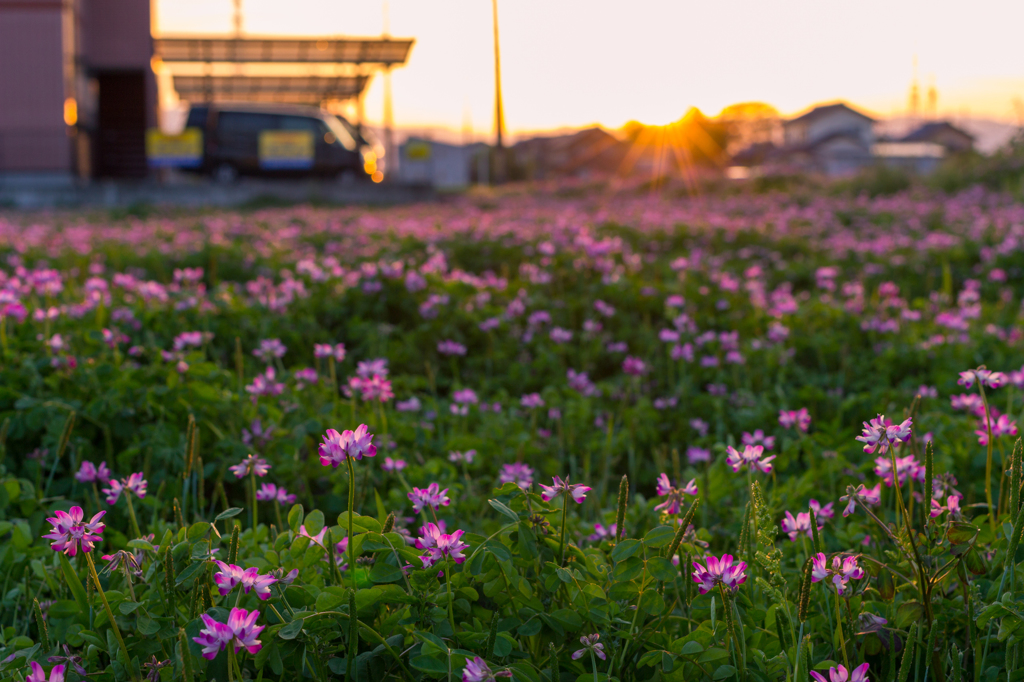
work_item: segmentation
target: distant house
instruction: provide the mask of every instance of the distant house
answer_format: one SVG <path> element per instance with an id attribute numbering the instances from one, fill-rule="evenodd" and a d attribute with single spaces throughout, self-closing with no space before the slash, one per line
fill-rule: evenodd
<path id="1" fill-rule="evenodd" d="M 471 184 L 474 168 L 482 161 L 485 166 L 487 162 L 487 146 L 479 143 L 470 145 L 453 145 L 422 138 L 411 137 L 400 146 L 397 179 L 406 184 L 428 186 L 441 190 L 456 190 L 464 188 Z"/>
<path id="2" fill-rule="evenodd" d="M 842 102 L 833 104 L 817 106 L 805 113 L 783 123 L 784 145 L 793 147 L 810 145 L 822 141 L 828 137 L 836 138 L 840 132 L 844 137 L 860 139 L 867 148 L 874 142 L 873 124 L 876 120 Z"/>
<path id="3" fill-rule="evenodd" d="M 946 121 L 937 121 L 924 124 L 904 137 L 899 141 L 910 143 L 930 143 L 937 144 L 943 147 L 947 154 L 953 154 L 971 151 L 974 146 L 975 137 Z"/>
<path id="4" fill-rule="evenodd" d="M 511 148 L 517 166 L 527 179 L 543 179 L 573 177 L 582 178 L 597 175 L 609 175 L 619 171 L 628 149 L 627 145 L 601 127 L 592 127 L 568 135 L 537 137 L 520 141 Z"/>
<path id="5" fill-rule="evenodd" d="M 772 160 L 804 169 L 816 171 L 835 176 L 853 173 L 872 163 L 871 149 L 875 139 L 873 128 L 875 120 L 844 103 L 817 106 L 803 114 L 783 123 L 784 145 L 770 156 Z"/>

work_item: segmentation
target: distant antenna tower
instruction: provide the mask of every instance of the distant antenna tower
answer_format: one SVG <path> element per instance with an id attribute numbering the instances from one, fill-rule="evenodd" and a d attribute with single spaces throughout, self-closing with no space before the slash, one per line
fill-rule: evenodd
<path id="1" fill-rule="evenodd" d="M 927 114 L 930 118 L 934 119 L 938 117 L 937 106 L 938 94 L 935 82 L 934 74 L 930 79 L 930 84 L 927 93 Z"/>
<path id="2" fill-rule="evenodd" d="M 920 104 L 920 98 L 918 82 L 918 73 L 917 75 L 918 64 L 917 55 L 913 60 L 913 75 L 909 98 L 909 116 L 913 119 L 919 118 Z"/>
<path id="3" fill-rule="evenodd" d="M 242 33 L 243 18 L 242 7 L 242 0 L 233 0 L 234 9 L 233 16 L 234 33 L 236 38 L 241 37 Z"/>

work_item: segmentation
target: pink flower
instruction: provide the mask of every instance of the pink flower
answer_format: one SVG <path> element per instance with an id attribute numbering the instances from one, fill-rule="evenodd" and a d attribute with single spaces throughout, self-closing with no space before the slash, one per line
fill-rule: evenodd
<path id="1" fill-rule="evenodd" d="M 674 488 L 671 484 L 667 474 L 663 473 L 659 475 L 656 492 L 658 496 L 667 496 L 667 499 L 655 507 L 655 511 L 661 511 L 667 514 L 679 514 L 683 500 L 683 495 L 689 495 L 696 496 L 698 491 L 694 478 L 681 489 Z"/>
<path id="2" fill-rule="evenodd" d="M 448 458 L 450 462 L 459 463 L 471 464 L 476 456 L 476 450 L 471 449 L 464 452 L 456 451 L 451 451 Z"/>
<path id="3" fill-rule="evenodd" d="M 563 481 L 560 477 L 554 476 L 552 486 L 539 485 L 542 491 L 542 499 L 546 501 L 550 501 L 564 492 L 570 495 L 576 503 L 581 504 L 585 500 L 586 494 L 593 488 L 579 484 L 570 484 L 568 476 Z"/>
<path id="4" fill-rule="evenodd" d="M 800 512 L 794 517 L 791 512 L 785 511 L 785 517 L 780 524 L 783 531 L 788 534 L 791 541 L 795 541 L 802 534 L 808 537 L 813 537 L 812 527 L 810 521 L 810 512 Z M 821 530 L 822 526 L 820 524 L 817 529 Z"/>
<path id="5" fill-rule="evenodd" d="M 796 428 L 803 432 L 807 432 L 811 422 L 811 418 L 806 408 L 801 408 L 798 410 L 788 411 L 780 410 L 779 415 L 779 424 L 785 428 Z"/>
<path id="6" fill-rule="evenodd" d="M 762 458 L 764 450 L 763 446 L 759 445 L 754 446 L 746 445 L 742 453 L 731 446 L 727 446 L 727 464 L 732 467 L 734 472 L 739 472 L 744 466 L 753 471 L 759 471 L 763 473 L 769 473 L 773 470 L 771 462 L 775 459 L 774 455 Z"/>
<path id="7" fill-rule="evenodd" d="M 594 542 L 598 542 L 610 538 L 616 537 L 617 533 L 617 524 L 612 524 L 607 527 L 600 523 L 594 523 L 594 533 L 587 537 L 587 540 Z"/>
<path id="8" fill-rule="evenodd" d="M 711 454 L 709 450 L 695 446 L 688 446 L 686 453 L 688 463 L 693 464 L 700 462 L 711 462 Z"/>
<path id="9" fill-rule="evenodd" d="M 201 618 L 205 626 L 193 640 L 202 647 L 202 655 L 209 660 L 213 660 L 219 652 L 225 649 L 229 644 L 233 644 L 235 653 L 245 648 L 248 653 L 256 655 L 262 647 L 261 642 L 257 637 L 266 626 L 255 626 L 260 611 L 255 610 L 250 612 L 243 608 L 233 608 L 229 615 L 227 623 L 221 623 L 206 614 L 201 614 Z"/>
<path id="10" fill-rule="evenodd" d="M 424 489 L 414 487 L 412 492 L 407 493 L 408 498 L 412 501 L 415 512 L 419 513 L 428 506 L 436 510 L 443 506 L 447 506 L 451 503 L 447 495 L 448 489 L 441 490 L 437 482 L 432 482 Z"/>
<path id="11" fill-rule="evenodd" d="M 572 655 L 572 660 L 577 660 L 584 656 L 589 651 L 602 660 L 606 660 L 606 655 L 603 649 L 603 643 L 598 642 L 600 635 L 597 633 L 589 635 L 585 635 L 580 638 L 580 642 L 585 647 L 576 651 Z"/>
<path id="12" fill-rule="evenodd" d="M 263 483 L 257 493 L 257 500 L 267 502 L 276 501 L 281 504 L 293 504 L 297 498 L 295 494 L 289 494 L 285 488 L 271 483 Z"/>
<path id="13" fill-rule="evenodd" d="M 276 339 L 266 339 L 260 340 L 258 348 L 253 351 L 253 355 L 265 362 L 270 363 L 276 358 L 281 358 L 286 353 L 287 349 L 280 340 Z"/>
<path id="14" fill-rule="evenodd" d="M 923 477 L 923 469 L 918 463 L 916 459 L 912 454 L 907 456 L 895 458 L 896 464 L 896 476 L 901 484 L 904 484 L 909 476 L 917 478 L 916 474 L 920 473 L 920 477 Z M 894 483 L 894 478 L 892 470 L 892 458 L 885 456 L 875 458 L 875 473 L 882 478 L 888 487 L 892 487 Z"/>
<path id="15" fill-rule="evenodd" d="M 105 495 L 107 504 L 112 505 L 116 503 L 120 496 L 122 491 L 128 491 L 134 494 L 138 499 L 144 499 L 146 495 L 147 491 L 148 482 L 144 480 L 142 472 L 137 472 L 119 481 L 114 479 L 109 482 L 109 488 L 101 489 Z"/>
<path id="16" fill-rule="evenodd" d="M 512 463 L 503 465 L 498 479 L 501 484 L 512 482 L 519 486 L 521 489 L 526 490 L 532 486 L 534 472 L 532 468 L 523 463 Z"/>
<path id="17" fill-rule="evenodd" d="M 32 672 L 25 677 L 26 682 L 64 682 L 65 678 L 65 670 L 66 666 L 62 664 L 54 666 L 51 670 L 48 679 L 39 663 L 32 661 L 30 665 Z"/>
<path id="18" fill-rule="evenodd" d="M 437 348 L 438 353 L 442 355 L 457 356 L 462 356 L 466 355 L 467 350 L 466 346 L 452 340 L 445 340 L 438 343 Z"/>
<path id="19" fill-rule="evenodd" d="M 968 411 L 978 416 L 984 415 L 984 404 L 980 395 L 974 393 L 969 394 L 951 395 L 951 407 L 955 409 Z"/>
<path id="20" fill-rule="evenodd" d="M 873 506 L 880 504 L 881 490 L 881 484 L 879 481 L 874 488 L 869 489 L 863 484 L 859 484 L 855 490 L 851 488 L 848 494 L 840 498 L 840 501 L 844 501 L 849 502 L 843 512 L 843 516 L 847 517 L 854 512 L 857 503 L 866 504 Z"/>
<path id="21" fill-rule="evenodd" d="M 889 444 L 895 445 L 909 440 L 911 434 L 912 420 L 908 418 L 898 425 L 893 425 L 891 421 L 886 419 L 884 415 L 879 414 L 876 418 L 863 423 L 863 434 L 854 439 L 865 443 L 864 452 L 871 454 L 878 450 L 880 454 L 887 453 Z"/>
<path id="22" fill-rule="evenodd" d="M 343 362 L 346 356 L 346 350 L 344 344 L 340 343 L 333 346 L 330 344 L 314 344 L 314 356 L 317 358 L 325 358 L 334 357 L 337 363 Z"/>
<path id="23" fill-rule="evenodd" d="M 221 596 L 225 596 L 231 592 L 242 580 L 244 571 L 241 567 L 218 560 L 213 560 L 220 570 L 213 575 L 214 584 L 216 584 Z"/>
<path id="24" fill-rule="evenodd" d="M 520 402 L 523 407 L 529 409 L 543 407 L 545 403 L 542 397 L 537 393 L 530 393 L 522 396 Z"/>
<path id="25" fill-rule="evenodd" d="M 948 511 L 951 517 L 957 518 L 961 515 L 960 504 L 960 496 L 951 494 L 947 497 L 946 504 L 941 503 L 935 499 L 931 500 L 930 518 L 935 518 Z"/>
<path id="26" fill-rule="evenodd" d="M 816 499 L 811 499 L 809 502 L 809 508 L 814 512 L 816 520 L 820 521 L 827 520 L 831 520 L 834 516 L 834 511 L 833 507 L 834 503 L 830 502 L 823 506 Z"/>
<path id="27" fill-rule="evenodd" d="M 393 459 L 390 457 L 385 457 L 381 469 L 386 472 L 399 472 L 407 467 L 407 463 L 401 459 Z"/>
<path id="28" fill-rule="evenodd" d="M 322 438 L 323 442 L 319 447 L 320 460 L 322 465 L 336 467 L 344 461 L 347 457 L 351 457 L 358 461 L 364 456 L 375 457 L 377 450 L 376 446 L 372 444 L 373 434 L 369 434 L 366 424 L 361 424 L 355 431 L 347 430 L 341 433 L 333 429 L 328 429 L 326 433 Z"/>
<path id="29" fill-rule="evenodd" d="M 810 671 L 810 675 L 818 682 L 868 682 L 869 679 L 867 673 L 870 664 L 866 662 L 854 669 L 851 676 L 845 666 L 841 665 L 829 668 L 829 678 L 824 677 L 823 675 L 815 671 Z"/>
<path id="30" fill-rule="evenodd" d="M 472 659 L 467 659 L 462 676 L 462 682 L 494 682 L 497 677 L 512 677 L 512 672 L 508 670 L 497 671 L 497 672 L 492 671 L 484 659 L 477 656 Z"/>
<path id="31" fill-rule="evenodd" d="M 89 522 L 84 522 L 84 513 L 81 507 L 73 505 L 68 512 L 58 510 L 54 511 L 55 516 L 47 519 L 53 528 L 51 532 L 41 537 L 54 540 L 50 547 L 54 550 L 62 552 L 69 556 L 75 556 L 79 549 L 87 553 L 93 550 L 96 543 L 102 540 L 100 534 L 104 532 L 105 526 L 100 520 L 107 512 L 101 511 L 93 516 Z"/>
<path id="32" fill-rule="evenodd" d="M 856 556 L 848 556 L 842 559 L 838 556 L 833 556 L 831 567 L 828 566 L 827 557 L 822 553 L 817 553 L 812 559 L 812 570 L 811 574 L 812 582 L 817 582 L 830 578 L 839 595 L 844 594 L 851 579 L 860 579 L 864 577 L 864 570 L 859 567 Z"/>
<path id="33" fill-rule="evenodd" d="M 88 461 L 83 461 L 78 472 L 74 475 L 76 480 L 83 483 L 89 483 L 100 482 L 107 485 L 113 475 L 107 466 L 106 462 L 101 462 L 98 467 Z"/>
<path id="34" fill-rule="evenodd" d="M 982 418 L 979 422 L 979 427 L 974 433 L 979 436 L 978 443 L 983 446 L 988 446 L 988 430 L 987 426 L 991 427 L 992 436 L 996 438 L 1004 436 L 1015 436 L 1019 433 L 1016 422 L 1011 420 L 1007 415 L 1004 414 L 993 420 L 990 414 L 990 424 L 986 425 L 986 420 Z"/>
<path id="35" fill-rule="evenodd" d="M 276 371 L 272 365 L 268 365 L 264 373 L 256 376 L 251 384 L 245 386 L 245 391 L 252 395 L 254 403 L 259 396 L 275 396 L 279 395 L 283 392 L 285 387 L 283 383 L 276 382 Z"/>
<path id="36" fill-rule="evenodd" d="M 988 370 L 983 368 L 964 371 L 959 373 L 958 384 L 968 389 L 972 387 L 976 381 L 986 388 L 997 389 L 1008 382 L 1008 377 L 1002 372 Z"/>
<path id="37" fill-rule="evenodd" d="M 706 559 L 706 566 L 697 562 L 693 562 L 694 571 L 692 575 L 694 582 L 698 583 L 698 588 L 701 594 L 705 594 L 721 584 L 734 591 L 738 590 L 739 586 L 746 581 L 745 571 L 747 564 L 741 561 L 733 565 L 733 556 L 726 554 L 719 559 L 710 554 Z"/>
<path id="38" fill-rule="evenodd" d="M 314 385 L 318 383 L 319 376 L 315 369 L 311 368 L 303 368 L 294 372 L 294 377 L 296 380 L 296 389 L 300 390 L 304 388 L 306 384 Z"/>
<path id="39" fill-rule="evenodd" d="M 741 444 L 746 445 L 763 445 L 765 450 L 769 450 L 773 449 L 775 438 L 772 436 L 766 436 L 763 430 L 757 429 L 752 433 L 744 432 L 741 437 Z"/>
<path id="40" fill-rule="evenodd" d="M 641 376 L 647 373 L 649 369 L 646 364 L 642 359 L 632 356 L 627 356 L 622 364 L 622 369 L 624 373 L 634 376 Z"/>
<path id="41" fill-rule="evenodd" d="M 439 561 L 449 557 L 453 559 L 457 565 L 465 561 L 465 556 L 461 553 L 470 546 L 466 543 L 461 542 L 460 538 L 464 534 L 464 530 L 457 530 L 450 534 L 446 534 L 435 523 L 428 523 L 421 530 L 423 537 L 417 541 L 417 546 L 428 551 L 421 559 L 425 568 L 429 568 Z"/>
<path id="42" fill-rule="evenodd" d="M 228 468 L 233 473 L 240 479 L 252 473 L 260 477 L 264 476 L 269 472 L 271 465 L 266 460 L 259 456 L 254 454 L 250 454 L 238 464 Z"/>

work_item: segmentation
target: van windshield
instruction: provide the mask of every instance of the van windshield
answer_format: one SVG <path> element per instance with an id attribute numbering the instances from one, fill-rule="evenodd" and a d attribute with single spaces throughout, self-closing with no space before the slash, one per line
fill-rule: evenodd
<path id="1" fill-rule="evenodd" d="M 356 151 L 358 147 L 356 140 L 345 127 L 340 122 L 336 117 L 329 115 L 323 117 L 323 120 L 342 146 L 351 151 Z"/>

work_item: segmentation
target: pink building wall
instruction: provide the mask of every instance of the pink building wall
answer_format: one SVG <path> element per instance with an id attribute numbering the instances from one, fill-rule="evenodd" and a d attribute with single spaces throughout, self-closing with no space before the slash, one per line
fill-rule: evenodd
<path id="1" fill-rule="evenodd" d="M 70 172 L 72 159 L 71 144 L 63 118 L 64 85 L 61 2 L 50 0 L 0 0 L 0 172 Z"/>

